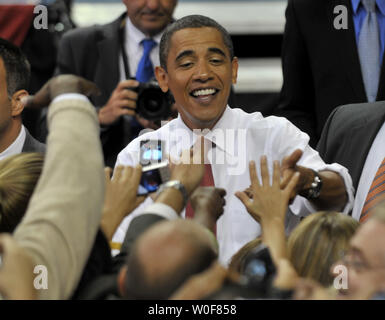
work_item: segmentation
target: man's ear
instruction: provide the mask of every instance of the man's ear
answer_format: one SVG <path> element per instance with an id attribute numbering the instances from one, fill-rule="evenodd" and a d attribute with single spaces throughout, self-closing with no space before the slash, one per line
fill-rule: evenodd
<path id="1" fill-rule="evenodd" d="M 20 116 L 25 106 L 25 98 L 27 98 L 29 94 L 28 93 L 26 90 L 19 90 L 13 94 L 11 102 L 12 106 L 12 111 L 11 115 L 14 116 Z"/>
<path id="2" fill-rule="evenodd" d="M 237 83 L 238 67 L 238 58 L 236 57 L 234 57 L 231 63 L 232 65 L 232 84 L 236 84 Z"/>
<path id="3" fill-rule="evenodd" d="M 169 90 L 168 83 L 168 75 L 166 70 L 159 66 L 156 66 L 155 69 L 155 75 L 157 80 L 160 87 L 163 92 L 167 92 Z"/>

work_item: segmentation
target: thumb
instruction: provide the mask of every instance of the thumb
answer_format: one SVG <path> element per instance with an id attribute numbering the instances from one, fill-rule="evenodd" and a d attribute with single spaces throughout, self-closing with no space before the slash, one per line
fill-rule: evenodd
<path id="1" fill-rule="evenodd" d="M 245 192 L 236 192 L 235 195 L 243 204 L 247 209 L 249 208 L 250 204 L 250 199 Z"/>

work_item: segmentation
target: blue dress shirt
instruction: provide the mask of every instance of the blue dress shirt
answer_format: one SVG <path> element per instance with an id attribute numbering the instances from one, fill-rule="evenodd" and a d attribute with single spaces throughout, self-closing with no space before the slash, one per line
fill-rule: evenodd
<path id="1" fill-rule="evenodd" d="M 378 26 L 379 24 L 380 44 L 380 56 L 381 62 L 383 59 L 384 50 L 385 44 L 385 0 L 376 0 L 377 8 L 376 7 Z M 361 3 L 361 0 L 351 0 L 353 9 L 353 19 L 354 23 L 356 40 L 358 45 L 358 41 L 362 25 L 367 14 L 365 9 Z"/>

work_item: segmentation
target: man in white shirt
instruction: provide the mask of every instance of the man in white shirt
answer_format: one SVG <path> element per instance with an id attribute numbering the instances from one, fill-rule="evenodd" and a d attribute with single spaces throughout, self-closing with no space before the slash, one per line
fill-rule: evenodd
<path id="1" fill-rule="evenodd" d="M 96 83 L 101 90 L 101 95 L 91 100 L 98 110 L 99 122 L 102 130 L 101 137 L 106 164 L 110 166 L 114 165 L 117 155 L 136 135 L 138 123 L 132 122 L 131 116 L 135 116 L 137 93 L 130 89 L 138 86 L 140 82 L 147 82 L 146 76 L 138 78 L 138 72 L 141 59 L 144 57 L 145 47 L 143 40 L 149 40 L 154 41 L 153 45 L 149 50 L 149 62 L 154 67 L 159 65 L 159 42 L 164 29 L 171 21 L 178 0 L 122 0 L 127 10 L 116 20 L 108 24 L 75 29 L 65 34 L 61 40 L 58 52 L 57 69 L 56 73 L 63 74 L 73 74 L 81 76 Z M 142 118 L 135 117 L 145 128 L 154 125 Z"/>
<path id="2" fill-rule="evenodd" d="M 262 155 L 267 155 L 270 169 L 274 160 L 282 160 L 283 181 L 297 170 L 301 173 L 296 192 L 307 197 L 310 201 L 301 196 L 296 197 L 290 209 L 296 216 L 303 216 L 320 209 L 337 209 L 346 212 L 350 210 L 353 197 L 350 176 L 345 168 L 337 164 L 328 165 L 323 162 L 318 153 L 308 146 L 309 137 L 283 118 L 271 117 L 265 118 L 259 113 L 247 114 L 239 109 L 231 109 L 226 105 L 231 87 L 236 82 L 238 66 L 237 58 L 234 57 L 231 39 L 227 31 L 213 20 L 202 16 L 189 16 L 176 21 L 165 30 L 160 45 L 160 67 L 156 67 L 156 77 L 163 91 L 171 90 L 180 116 L 156 131 L 147 133 L 132 141 L 118 156 L 117 165 L 135 165 L 139 160 L 140 140 L 159 139 L 165 141 L 165 152 L 173 158 L 178 156 L 182 150 L 191 147 L 202 133 L 207 140 L 215 143 L 208 153 L 208 161 L 211 165 L 212 174 L 215 186 L 227 190 L 225 213 L 218 221 L 216 232 L 219 245 L 219 258 L 225 264 L 240 247 L 260 234 L 260 227 L 249 215 L 234 193 L 251 185 L 247 168 L 250 160 L 258 161 Z M 112 241 L 121 241 L 129 221 L 122 224 Z"/>
<path id="3" fill-rule="evenodd" d="M 25 57 L 20 50 L 20 49 L 4 39 L 0 39 L 0 160 L 6 157 L 23 152 L 45 152 L 45 146 L 33 138 L 22 124 L 22 119 L 21 114 L 24 108 L 23 98 L 28 96 L 28 92 L 24 89 L 28 88 L 30 73 L 29 64 Z"/>

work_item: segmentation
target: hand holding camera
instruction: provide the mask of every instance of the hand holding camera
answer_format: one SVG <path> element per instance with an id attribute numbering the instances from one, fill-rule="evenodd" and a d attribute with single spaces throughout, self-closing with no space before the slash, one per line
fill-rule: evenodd
<path id="1" fill-rule="evenodd" d="M 134 88 L 139 86 L 139 82 L 135 80 L 129 79 L 131 80 L 125 80 L 120 82 L 112 93 L 106 105 L 102 107 L 99 111 L 98 115 L 99 119 L 99 123 L 106 126 L 112 124 L 117 121 L 120 117 L 124 115 L 128 115 L 132 116 L 135 115 L 136 102 L 138 95 L 134 90 L 126 88 Z"/>
<path id="2" fill-rule="evenodd" d="M 171 112 L 172 99 L 170 94 L 162 92 L 156 81 L 152 81 L 145 83 L 140 83 L 133 79 L 128 79 L 120 82 L 116 88 L 112 93 L 106 105 L 101 108 L 99 112 L 99 122 L 103 125 L 111 125 L 123 115 L 135 116 L 137 120 L 143 127 L 148 128 L 157 129 L 159 126 L 154 122 L 156 121 L 166 119 L 170 116 Z"/>

